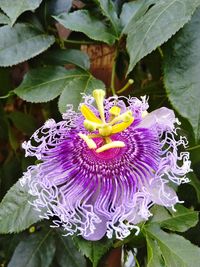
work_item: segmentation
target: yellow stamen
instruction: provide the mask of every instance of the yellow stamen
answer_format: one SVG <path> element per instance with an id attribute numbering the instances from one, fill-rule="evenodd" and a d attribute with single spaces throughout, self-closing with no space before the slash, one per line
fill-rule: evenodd
<path id="1" fill-rule="evenodd" d="M 113 142 L 106 144 L 97 149 L 96 152 L 99 153 L 107 150 L 112 148 L 125 147 L 125 143 L 121 141 L 113 141 Z"/>
<path id="2" fill-rule="evenodd" d="M 112 126 L 112 134 L 113 134 L 124 131 L 124 130 L 130 126 L 134 120 L 133 116 L 128 122 L 123 122 Z"/>
<path id="3" fill-rule="evenodd" d="M 100 116 L 103 122 L 105 123 L 104 107 L 103 102 L 104 102 L 105 92 L 105 91 L 101 89 L 97 89 L 93 91 L 93 96 L 96 101 L 97 106 L 99 111 Z"/>
<path id="4" fill-rule="evenodd" d="M 102 123 L 102 122 L 87 106 L 83 104 L 80 109 L 81 111 L 81 112 L 86 119 L 96 123 Z"/>
<path id="5" fill-rule="evenodd" d="M 127 111 L 113 119 L 110 123 L 112 125 L 116 123 L 121 121 L 126 122 L 128 122 L 133 118 L 132 113 L 130 110 L 128 111 Z"/>
<path id="6" fill-rule="evenodd" d="M 110 114 L 116 116 L 118 116 L 120 113 L 121 109 L 119 107 L 115 106 L 113 106 L 109 111 Z"/>
<path id="7" fill-rule="evenodd" d="M 102 124 L 93 122 L 93 121 L 88 120 L 84 120 L 84 126 L 87 130 L 92 131 L 94 131 L 100 127 L 101 127 Z"/>
<path id="8" fill-rule="evenodd" d="M 86 135 L 81 133 L 79 133 L 78 136 L 85 141 L 89 148 L 92 149 L 96 149 L 96 147 L 97 147 L 95 142 Z"/>

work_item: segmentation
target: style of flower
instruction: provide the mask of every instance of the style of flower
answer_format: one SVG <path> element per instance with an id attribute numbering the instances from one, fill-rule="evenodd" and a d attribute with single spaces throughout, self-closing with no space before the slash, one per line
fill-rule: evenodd
<path id="1" fill-rule="evenodd" d="M 114 234 L 117 239 L 122 239 L 129 235 L 131 230 L 136 229 L 136 235 L 139 231 L 138 223 L 145 221 L 151 216 L 150 207 L 155 204 L 173 208 L 179 201 L 175 191 L 170 185 L 174 183 L 178 185 L 189 181 L 186 175 L 190 170 L 189 154 L 182 149 L 188 144 L 186 138 L 178 136 L 175 125 L 179 124 L 172 110 L 163 107 L 150 113 L 147 112 L 148 104 L 144 96 L 140 100 L 134 97 L 119 97 L 115 96 L 105 99 L 105 92 L 101 90 L 93 90 L 93 96 L 84 96 L 78 112 L 73 111 L 72 106 L 68 106 L 66 112 L 63 116 L 63 121 L 57 123 L 52 119 L 48 120 L 41 128 L 34 133 L 30 141 L 22 143 L 27 156 L 35 156 L 41 163 L 29 167 L 21 180 L 22 186 L 28 186 L 29 193 L 36 198 L 32 204 L 40 212 L 42 218 L 52 219 L 54 227 L 63 227 L 67 235 L 78 234 L 89 240 L 99 240 L 106 234 L 110 239 Z"/>

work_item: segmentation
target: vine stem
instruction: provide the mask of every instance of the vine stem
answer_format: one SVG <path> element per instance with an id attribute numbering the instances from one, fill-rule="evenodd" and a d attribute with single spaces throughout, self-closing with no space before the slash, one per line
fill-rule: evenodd
<path id="1" fill-rule="evenodd" d="M 190 151 L 200 148 L 200 145 L 195 145 L 197 146 L 194 146 L 190 148 L 186 149 L 189 151 Z"/>
<path id="2" fill-rule="evenodd" d="M 118 54 L 118 47 L 116 47 L 114 56 L 114 60 L 112 68 L 111 79 L 110 87 L 112 91 L 113 96 L 116 95 L 115 86 L 115 81 L 116 65 L 116 61 Z"/>
<path id="3" fill-rule="evenodd" d="M 0 96 L 0 99 L 4 99 L 9 97 L 15 94 L 13 93 L 15 92 L 11 91 L 6 95 L 2 96 Z"/>
<path id="4" fill-rule="evenodd" d="M 78 41 L 80 40 L 74 40 L 64 39 L 63 41 L 64 43 L 79 44 L 94 44 L 97 42 L 90 41 L 86 41 L 82 40 Z"/>

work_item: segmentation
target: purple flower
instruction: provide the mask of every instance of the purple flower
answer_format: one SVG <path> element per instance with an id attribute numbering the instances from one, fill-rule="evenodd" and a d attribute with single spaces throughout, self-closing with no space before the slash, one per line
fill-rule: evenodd
<path id="1" fill-rule="evenodd" d="M 185 175 L 190 171 L 189 154 L 182 149 L 187 145 L 187 140 L 177 135 L 175 126 L 178 122 L 173 111 L 164 107 L 150 113 L 146 112 L 148 105 L 145 96 L 140 99 L 114 96 L 104 100 L 104 90 L 94 90 L 92 96 L 84 96 L 84 102 L 80 106 L 80 112 L 74 112 L 72 106 L 67 107 L 67 111 L 63 116 L 63 121 L 57 123 L 52 119 L 48 120 L 41 128 L 34 133 L 30 141 L 22 143 L 27 156 L 36 156 L 41 163 L 29 167 L 21 180 L 22 185 L 28 185 L 30 194 L 36 197 L 32 204 L 40 211 L 43 218 L 51 218 L 55 227 L 63 227 L 67 235 L 78 234 L 89 240 L 99 240 L 106 234 L 110 238 L 115 234 L 116 238 L 122 239 L 129 235 L 131 229 L 136 229 L 136 234 L 139 230 L 138 223 L 147 220 L 151 216 L 150 207 L 155 204 L 174 208 L 175 204 L 179 201 L 175 191 L 170 185 L 174 183 L 178 185 L 189 181 Z M 178 152 L 179 147 L 182 152 Z"/>

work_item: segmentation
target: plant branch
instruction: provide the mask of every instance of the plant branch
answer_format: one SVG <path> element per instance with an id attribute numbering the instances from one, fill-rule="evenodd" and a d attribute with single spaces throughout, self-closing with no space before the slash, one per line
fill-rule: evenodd
<path id="1" fill-rule="evenodd" d="M 190 147 L 186 150 L 190 151 L 200 148 L 200 145 L 195 145 L 197 146 Z"/>
<path id="2" fill-rule="evenodd" d="M 65 43 L 78 44 L 94 44 L 97 42 L 89 41 L 79 40 L 81 41 L 77 40 L 67 39 L 63 39 L 64 44 Z"/>
<path id="3" fill-rule="evenodd" d="M 116 47 L 114 56 L 114 60 L 112 68 L 111 79 L 110 87 L 112 91 L 112 94 L 115 95 L 116 95 L 115 86 L 115 80 L 116 66 L 116 62 L 118 54 L 118 48 Z"/>

